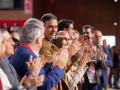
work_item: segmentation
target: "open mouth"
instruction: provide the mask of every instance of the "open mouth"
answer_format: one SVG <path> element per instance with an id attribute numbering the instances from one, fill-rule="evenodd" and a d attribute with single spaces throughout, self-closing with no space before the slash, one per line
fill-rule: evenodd
<path id="1" fill-rule="evenodd" d="M 89 40 L 89 38 L 90 37 L 86 36 L 85 35 L 84 40 Z"/>

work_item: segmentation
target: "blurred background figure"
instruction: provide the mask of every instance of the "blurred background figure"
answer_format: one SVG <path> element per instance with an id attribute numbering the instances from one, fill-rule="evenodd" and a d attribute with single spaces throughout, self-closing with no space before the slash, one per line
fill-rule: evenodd
<path id="1" fill-rule="evenodd" d="M 109 79 L 109 83 L 110 87 L 112 87 L 116 89 L 120 88 L 118 87 L 119 75 L 119 69 L 120 67 L 118 67 L 119 63 L 119 54 L 116 46 L 114 46 L 111 48 L 111 52 L 112 58 L 113 66 L 110 70 Z M 113 82 L 112 84 L 112 80 L 113 78 Z"/>
<path id="2" fill-rule="evenodd" d="M 9 32 L 10 32 L 9 29 L 7 22 L 3 22 L 2 27 L 1 25 L 1 29 L 4 29 L 8 31 Z"/>
<path id="3" fill-rule="evenodd" d="M 13 24 L 10 28 L 10 32 L 12 33 L 13 32 L 19 32 L 20 28 L 17 24 L 17 22 L 13 22 Z"/>
<path id="4" fill-rule="evenodd" d="M 104 38 L 103 42 L 102 42 L 104 47 L 108 47 L 107 42 L 106 38 L 105 40 Z"/>
<path id="5" fill-rule="evenodd" d="M 11 35 L 14 42 L 15 42 L 14 49 L 16 49 L 16 47 L 20 45 L 20 34 L 17 32 L 12 32 Z"/>

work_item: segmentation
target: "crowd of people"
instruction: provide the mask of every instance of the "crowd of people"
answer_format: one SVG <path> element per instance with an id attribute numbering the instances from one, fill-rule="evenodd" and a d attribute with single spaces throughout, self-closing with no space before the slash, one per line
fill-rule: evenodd
<path id="1" fill-rule="evenodd" d="M 0 30 L 0 90 L 104 90 L 108 90 L 108 84 L 111 88 L 114 84 L 114 88 L 119 88 L 118 83 L 120 72 L 120 53 L 117 53 L 117 59 L 116 56 L 115 49 L 111 51 L 107 45 L 105 40 L 103 41 L 103 45 L 101 45 L 102 39 L 102 32 L 90 25 L 84 25 L 82 29 L 82 35 L 78 31 L 74 29 L 74 21 L 67 19 L 63 19 L 59 21 L 55 15 L 51 13 L 47 13 L 42 16 L 40 20 L 35 18 L 30 18 L 26 20 L 23 26 L 17 32 L 11 27 L 12 33 L 5 28 Z M 114 83 L 112 86 L 111 79 L 114 75 Z"/>

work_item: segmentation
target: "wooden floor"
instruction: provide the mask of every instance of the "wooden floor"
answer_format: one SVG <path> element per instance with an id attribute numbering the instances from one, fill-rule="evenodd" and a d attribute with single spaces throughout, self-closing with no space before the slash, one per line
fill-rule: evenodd
<path id="1" fill-rule="evenodd" d="M 109 88 L 108 90 L 120 90 L 120 89 Z"/>

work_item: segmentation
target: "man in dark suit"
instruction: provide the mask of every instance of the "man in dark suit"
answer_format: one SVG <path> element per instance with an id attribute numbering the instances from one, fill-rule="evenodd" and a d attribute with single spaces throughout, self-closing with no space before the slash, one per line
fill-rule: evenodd
<path id="1" fill-rule="evenodd" d="M 94 27 L 90 25 L 85 25 L 83 28 L 83 32 L 84 42 L 89 42 L 87 41 L 91 42 L 91 43 L 93 50 L 93 54 L 91 58 L 91 62 L 88 63 L 89 68 L 88 69 L 86 72 L 86 74 L 84 76 L 84 81 L 83 85 L 82 90 L 102 90 L 102 88 L 100 80 L 101 79 L 100 74 L 102 69 L 106 69 L 106 62 L 103 62 L 106 60 L 102 60 L 101 55 L 101 50 L 103 53 L 103 49 L 102 51 L 99 44 L 100 39 L 101 41 L 101 36 L 98 36 L 98 39 L 95 35 L 94 37 L 95 33 L 94 35 Z M 98 49 L 99 48 L 101 49 Z"/>
<path id="2" fill-rule="evenodd" d="M 94 43 L 97 48 L 99 55 L 97 56 L 100 56 L 101 60 L 103 63 L 101 64 L 104 64 L 104 67 L 99 70 L 100 80 L 100 84 L 102 88 L 106 88 L 104 89 L 107 90 L 108 80 L 108 73 L 107 69 L 108 67 L 112 67 L 113 63 L 112 65 L 112 61 L 109 49 L 110 48 L 104 47 L 100 44 L 102 40 L 102 32 L 98 30 L 97 29 L 94 33 Z"/>

